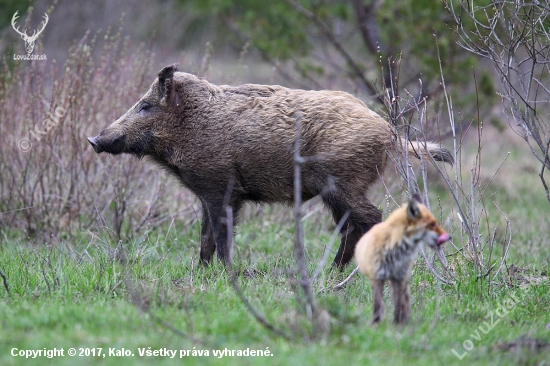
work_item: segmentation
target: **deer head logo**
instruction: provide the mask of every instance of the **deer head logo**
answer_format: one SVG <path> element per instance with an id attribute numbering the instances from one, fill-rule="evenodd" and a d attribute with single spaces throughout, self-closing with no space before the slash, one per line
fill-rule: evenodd
<path id="1" fill-rule="evenodd" d="M 44 14 L 44 19 L 42 27 L 38 32 L 36 29 L 30 37 L 27 33 L 27 28 L 23 32 L 19 31 L 19 27 L 16 27 L 16 20 L 18 17 L 18 10 L 17 12 L 13 15 L 11 23 L 14 30 L 19 34 L 20 34 L 22 38 L 25 42 L 25 47 L 28 54 L 32 53 L 37 37 L 41 34 L 49 20 L 47 14 Z"/>

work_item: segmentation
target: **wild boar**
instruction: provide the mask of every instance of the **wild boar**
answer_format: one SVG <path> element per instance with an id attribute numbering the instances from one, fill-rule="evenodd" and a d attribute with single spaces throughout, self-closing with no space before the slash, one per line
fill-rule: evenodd
<path id="1" fill-rule="evenodd" d="M 146 157 L 168 170 L 200 199 L 203 211 L 200 259 L 203 264 L 209 263 L 216 249 L 219 260 L 226 262 L 229 258 L 225 217 L 227 205 L 231 205 L 236 218 L 245 201 L 273 203 L 277 202 L 293 204 L 293 158 L 296 135 L 297 116 L 300 115 L 300 155 L 308 158 L 302 166 L 302 197 L 304 201 L 320 194 L 337 224 L 348 212 L 348 217 L 342 228 L 341 244 L 332 265 L 342 267 L 352 259 L 357 241 L 374 225 L 381 221 L 381 211 L 366 198 L 367 191 L 385 169 L 387 162 L 387 151 L 394 149 L 395 135 L 390 124 L 359 100 L 348 93 L 336 91 L 310 91 L 289 89 L 281 86 L 245 84 L 237 86 L 215 85 L 194 75 L 177 71 L 177 64 L 162 69 L 146 94 L 121 117 L 95 137 L 87 139 L 97 153 L 106 152 L 113 154 L 128 153 L 140 157 Z M 452 164 L 454 159 L 449 151 L 430 142 L 426 150 L 409 142 L 407 146 L 412 156 L 431 154 L 434 159 Z"/>

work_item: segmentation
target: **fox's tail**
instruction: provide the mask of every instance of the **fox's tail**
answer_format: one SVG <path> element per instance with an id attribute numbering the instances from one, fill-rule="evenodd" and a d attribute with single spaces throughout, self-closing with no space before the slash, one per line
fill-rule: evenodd
<path id="1" fill-rule="evenodd" d="M 400 138 L 400 141 L 397 141 L 397 145 L 402 144 L 398 147 L 399 151 L 405 147 L 408 149 L 408 153 L 419 159 L 421 155 L 423 159 L 429 159 L 430 155 L 434 160 L 444 162 L 453 165 L 454 163 L 454 159 L 453 155 L 450 150 L 444 147 L 439 144 L 432 142 L 412 141 L 408 141 L 403 138 Z"/>

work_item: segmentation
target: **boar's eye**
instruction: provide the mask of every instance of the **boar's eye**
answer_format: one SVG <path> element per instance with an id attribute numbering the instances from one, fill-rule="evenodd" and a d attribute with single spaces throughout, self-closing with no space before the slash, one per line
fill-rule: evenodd
<path id="1" fill-rule="evenodd" d="M 137 110 L 138 113 L 150 111 L 152 109 L 152 105 L 148 102 L 147 101 L 143 101 L 138 105 Z"/>

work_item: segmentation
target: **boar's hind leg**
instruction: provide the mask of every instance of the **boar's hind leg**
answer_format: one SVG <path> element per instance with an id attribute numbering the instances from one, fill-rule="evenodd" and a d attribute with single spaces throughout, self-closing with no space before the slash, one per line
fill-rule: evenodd
<path id="1" fill-rule="evenodd" d="M 201 237 L 200 259 L 202 264 L 206 264 L 210 263 L 213 253 L 217 250 L 218 259 L 225 264 L 229 259 L 231 243 L 227 243 L 227 232 L 226 209 L 223 196 L 216 200 L 203 201 L 203 213 Z M 238 215 L 241 205 L 240 201 L 233 199 L 231 203 L 234 220 Z"/>
<path id="2" fill-rule="evenodd" d="M 353 257 L 356 244 L 363 235 L 374 225 L 380 222 L 382 218 L 382 212 L 363 196 L 355 197 L 352 198 L 337 194 L 337 191 L 323 197 L 325 203 L 331 210 L 337 226 L 348 211 L 349 215 L 341 230 L 341 244 L 332 265 L 341 269 L 350 262 Z"/>

